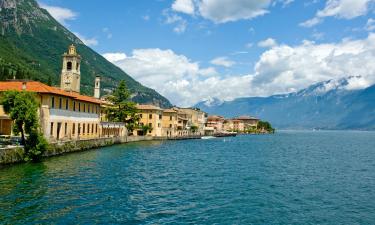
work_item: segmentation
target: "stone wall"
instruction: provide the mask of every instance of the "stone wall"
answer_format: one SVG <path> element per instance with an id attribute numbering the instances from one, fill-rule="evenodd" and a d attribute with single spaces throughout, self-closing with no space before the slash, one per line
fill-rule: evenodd
<path id="1" fill-rule="evenodd" d="M 88 150 L 112 145 L 125 143 L 132 142 L 147 141 L 154 140 L 154 138 L 150 136 L 131 136 L 127 137 L 115 137 L 95 139 L 78 140 L 61 142 L 51 143 L 49 149 L 44 153 L 44 157 L 48 157 L 60 155 L 68 153 Z M 10 164 L 22 162 L 23 160 L 24 151 L 22 147 L 11 147 L 7 148 L 0 149 L 0 165 Z"/>

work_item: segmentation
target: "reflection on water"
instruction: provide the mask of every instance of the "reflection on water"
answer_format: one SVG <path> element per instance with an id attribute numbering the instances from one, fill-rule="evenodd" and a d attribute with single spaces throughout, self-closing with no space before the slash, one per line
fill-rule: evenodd
<path id="1" fill-rule="evenodd" d="M 157 142 L 143 142 L 115 146 L 52 158 L 37 164 L 24 164 L 0 169 L 0 221 L 6 224 L 45 223 L 72 224 L 117 223 L 140 224 L 184 224 L 189 223 L 198 224 L 272 224 L 276 223 L 319 224 L 369 224 L 375 220 L 375 209 L 372 204 L 375 200 L 375 151 L 375 133 L 369 132 L 285 132 L 272 136 L 244 136 L 222 139 Z"/>

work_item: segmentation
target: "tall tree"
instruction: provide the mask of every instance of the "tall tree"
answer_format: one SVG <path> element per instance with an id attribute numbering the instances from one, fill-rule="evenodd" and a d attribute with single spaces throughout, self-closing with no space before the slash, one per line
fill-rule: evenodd
<path id="1" fill-rule="evenodd" d="M 9 115 L 10 119 L 14 122 L 12 128 L 15 135 L 21 134 L 21 144 L 24 146 L 26 155 L 26 160 L 39 160 L 41 156 L 47 147 L 47 143 L 42 135 L 39 130 L 38 109 L 38 104 L 34 93 L 23 91 L 7 91 L 2 94 L 0 101 L 4 108 L 4 112 Z"/>
<path id="2" fill-rule="evenodd" d="M 109 121 L 114 122 L 125 122 L 126 126 L 129 131 L 133 131 L 135 128 L 139 120 L 137 113 L 138 111 L 135 103 L 130 100 L 131 95 L 126 85 L 125 81 L 121 81 L 118 86 L 113 93 L 108 99 L 114 106 L 108 108 L 107 113 L 107 117 Z"/>

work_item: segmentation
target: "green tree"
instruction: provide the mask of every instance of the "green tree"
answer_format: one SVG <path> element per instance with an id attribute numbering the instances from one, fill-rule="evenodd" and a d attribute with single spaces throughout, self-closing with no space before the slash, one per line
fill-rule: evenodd
<path id="1" fill-rule="evenodd" d="M 274 133 L 275 130 L 269 122 L 265 121 L 259 121 L 257 125 L 258 130 L 264 130 L 271 133 Z"/>
<path id="2" fill-rule="evenodd" d="M 131 95 L 126 85 L 125 81 L 121 81 L 118 86 L 113 93 L 108 99 L 113 105 L 112 107 L 108 107 L 107 112 L 107 117 L 109 121 L 114 122 L 125 122 L 128 131 L 132 132 L 137 126 L 139 120 L 139 116 L 137 115 L 138 111 L 135 103 L 130 100 Z"/>
<path id="3" fill-rule="evenodd" d="M 42 135 L 39 130 L 38 113 L 38 104 L 35 96 L 33 93 L 24 91 L 7 91 L 2 94 L 0 101 L 4 108 L 4 112 L 9 115 L 10 119 L 14 122 L 12 128 L 15 135 L 21 134 L 21 143 L 25 149 L 25 160 L 32 160 L 34 161 L 39 160 L 44 151 L 47 149 L 47 142 Z"/>
<path id="4" fill-rule="evenodd" d="M 190 128 L 192 132 L 192 133 L 196 133 L 198 130 L 198 126 L 194 125 L 193 124 Z"/>
<path id="5" fill-rule="evenodd" d="M 143 133 L 143 135 L 147 135 L 148 132 L 152 132 L 153 129 L 152 126 L 148 125 L 143 125 L 142 124 L 141 129 Z"/>

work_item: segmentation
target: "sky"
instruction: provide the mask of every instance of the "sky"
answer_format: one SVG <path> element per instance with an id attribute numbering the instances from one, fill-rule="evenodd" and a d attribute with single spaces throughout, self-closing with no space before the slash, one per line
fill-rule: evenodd
<path id="1" fill-rule="evenodd" d="M 78 36 L 83 42 L 143 84 L 156 90 L 170 100 L 173 104 L 181 106 L 191 106 L 201 101 L 211 101 L 215 99 L 226 101 L 241 97 L 266 96 L 297 91 L 317 82 L 354 76 L 347 88 L 354 89 L 365 88 L 375 83 L 375 0 L 182 0 L 39 0 L 39 4 L 61 23 Z"/>

